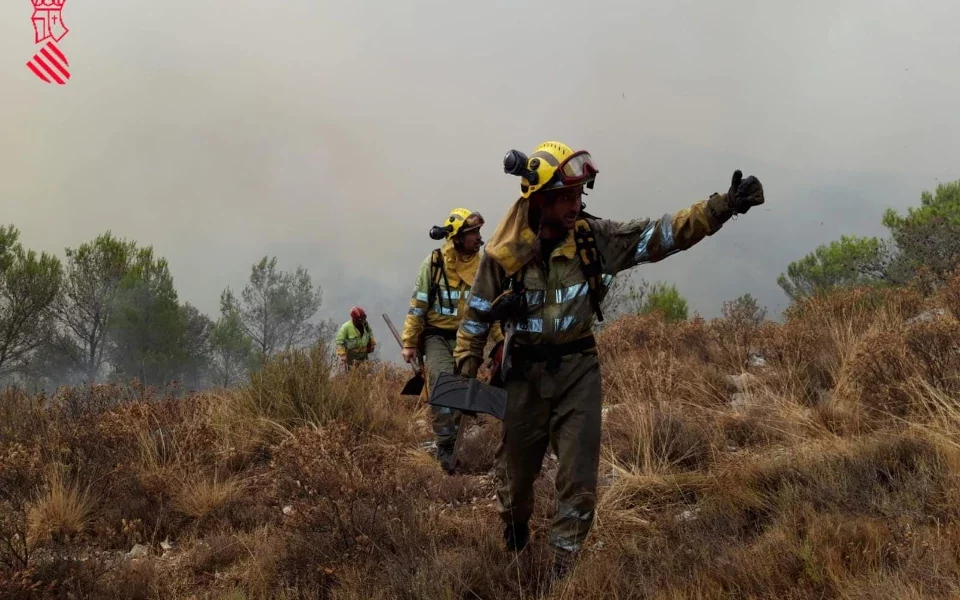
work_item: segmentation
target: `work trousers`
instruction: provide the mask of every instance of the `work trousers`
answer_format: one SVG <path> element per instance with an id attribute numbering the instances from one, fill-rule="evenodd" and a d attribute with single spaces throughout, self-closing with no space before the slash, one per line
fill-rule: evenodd
<path id="1" fill-rule="evenodd" d="M 424 341 L 426 376 L 429 397 L 430 390 L 434 389 L 439 375 L 443 373 L 453 373 L 455 369 L 453 354 L 455 340 L 449 340 L 442 336 L 436 335 L 427 335 Z M 432 426 L 435 436 L 435 440 L 438 445 L 452 445 L 455 441 L 462 418 L 462 412 L 457 410 L 446 407 L 431 406 L 433 417 Z"/>
<path id="2" fill-rule="evenodd" d="M 352 355 L 348 353 L 345 362 L 341 364 L 341 368 L 342 372 L 347 372 L 358 366 L 359 364 L 364 363 L 368 361 L 368 354 L 356 355 Z"/>
<path id="3" fill-rule="evenodd" d="M 532 363 L 520 373 L 509 374 L 505 386 L 509 397 L 501 442 L 496 453 L 499 484 L 497 495 L 500 515 L 505 523 L 525 523 L 531 518 L 534 506 L 533 485 L 539 473 L 548 444 L 557 456 L 556 493 L 557 510 L 551 526 L 550 543 L 560 557 L 567 557 L 579 551 L 594 521 L 601 436 L 601 383 L 598 356 L 591 354 L 576 354 L 563 357 L 558 371 L 552 374 L 547 371 L 545 363 Z"/>

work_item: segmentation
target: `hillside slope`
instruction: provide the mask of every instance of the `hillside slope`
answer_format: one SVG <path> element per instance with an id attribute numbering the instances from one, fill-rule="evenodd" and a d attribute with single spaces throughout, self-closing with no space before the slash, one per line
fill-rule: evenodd
<path id="1" fill-rule="evenodd" d="M 947 598 L 960 593 L 960 352 L 960 278 L 938 296 L 925 297 L 915 290 L 845 292 L 793 308 L 783 324 L 751 325 L 722 320 L 668 325 L 654 317 L 625 317 L 603 331 L 604 446 L 597 522 L 581 558 L 566 581 L 549 586 L 550 554 L 543 534 L 553 513 L 553 458 L 547 457 L 538 486 L 533 543 L 517 557 L 502 551 L 491 473 L 499 423 L 485 418 L 472 422 L 464 448 L 465 464 L 457 476 L 444 476 L 424 444 L 431 439 L 427 408 L 397 394 L 408 373 L 385 364 L 333 378 L 322 348 L 275 359 L 244 388 L 177 399 L 134 387 L 104 386 L 63 391 L 53 398 L 32 398 L 9 390 L 0 397 L 0 597 L 155 598 L 893 598 Z"/>

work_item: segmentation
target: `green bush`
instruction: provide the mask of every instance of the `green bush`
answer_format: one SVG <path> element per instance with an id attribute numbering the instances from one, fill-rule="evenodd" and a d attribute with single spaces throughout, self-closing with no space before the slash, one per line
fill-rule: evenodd
<path id="1" fill-rule="evenodd" d="M 688 318 L 688 303 L 679 293 L 674 284 L 658 283 L 652 285 L 646 293 L 639 310 L 639 314 L 644 315 L 660 312 L 668 322 L 684 321 Z"/>

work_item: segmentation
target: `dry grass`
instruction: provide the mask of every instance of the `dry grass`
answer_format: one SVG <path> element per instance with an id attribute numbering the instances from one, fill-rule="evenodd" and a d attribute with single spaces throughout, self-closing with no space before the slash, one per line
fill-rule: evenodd
<path id="1" fill-rule="evenodd" d="M 89 488 L 82 488 L 77 484 L 66 480 L 61 465 L 54 464 L 47 468 L 49 472 L 45 487 L 33 504 L 29 507 L 27 515 L 28 529 L 28 543 L 33 544 L 49 539 L 59 540 L 68 539 L 80 534 L 87 529 L 96 505 L 96 501 Z"/>
<path id="2" fill-rule="evenodd" d="M 604 431 L 597 519 L 582 555 L 564 582 L 550 586 L 547 534 L 553 514 L 554 462 L 548 458 L 537 486 L 532 545 L 517 557 L 502 551 L 492 471 L 500 424 L 486 417 L 468 422 L 462 473 L 449 478 L 419 445 L 430 438 L 428 410 L 418 400 L 398 396 L 407 372 L 378 364 L 332 378 L 324 347 L 277 357 L 240 389 L 213 391 L 178 400 L 138 387 L 104 386 L 62 391 L 48 400 L 6 390 L 0 399 L 0 597 L 413 599 L 418 598 L 839 598 L 953 598 L 960 593 L 960 334 L 958 278 L 932 297 L 915 289 L 850 291 L 795 305 L 781 324 L 697 319 L 671 326 L 655 317 L 628 317 L 609 325 L 602 335 Z M 148 546 L 146 557 L 123 558 L 135 543 Z M 926 310 L 943 307 L 935 318 L 911 319 Z"/>
<path id="3" fill-rule="evenodd" d="M 175 510 L 186 516 L 196 519 L 200 519 L 209 515 L 233 502 L 242 491 L 242 482 L 232 478 L 223 479 L 216 473 L 212 477 L 197 473 L 180 481 L 172 499 L 172 505 Z"/>

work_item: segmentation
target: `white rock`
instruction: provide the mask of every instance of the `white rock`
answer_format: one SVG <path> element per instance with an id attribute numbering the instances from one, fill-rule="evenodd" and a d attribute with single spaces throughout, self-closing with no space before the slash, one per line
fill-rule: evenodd
<path id="1" fill-rule="evenodd" d="M 759 380 L 757 377 L 749 373 L 744 372 L 739 375 L 731 375 L 727 377 L 728 382 L 739 392 L 743 392 L 749 387 L 757 384 Z"/>
<path id="2" fill-rule="evenodd" d="M 691 521 L 696 519 L 700 510 L 701 509 L 697 508 L 693 510 L 686 510 L 681 513 L 677 516 L 677 521 Z"/>
<path id="3" fill-rule="evenodd" d="M 737 392 L 733 394 L 731 398 L 730 406 L 738 410 L 742 410 L 746 408 L 749 404 L 749 402 L 747 394 Z"/>
<path id="4" fill-rule="evenodd" d="M 294 514 L 294 510 L 292 506 L 291 505 L 287 505 L 282 508 L 282 513 L 286 516 L 291 516 Z"/>
<path id="5" fill-rule="evenodd" d="M 759 354 L 751 354 L 748 359 L 748 366 L 756 368 L 762 368 L 767 366 L 767 362 L 763 356 Z"/>
<path id="6" fill-rule="evenodd" d="M 905 321 L 907 325 L 914 325 L 918 323 L 929 323 L 944 318 L 947 314 L 947 310 L 941 308 L 937 308 L 925 311 Z"/>
<path id="7" fill-rule="evenodd" d="M 833 398 L 833 390 L 821 390 L 819 395 L 818 402 L 821 406 L 828 405 L 832 402 Z"/>
<path id="8" fill-rule="evenodd" d="M 149 547 L 145 545 L 141 544 L 137 544 L 133 546 L 130 552 L 124 555 L 126 559 L 130 559 L 141 558 L 147 556 L 149 551 Z"/>

